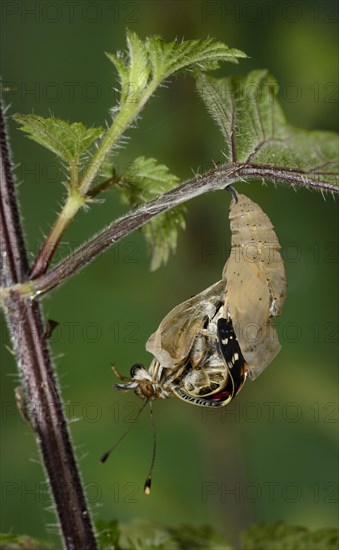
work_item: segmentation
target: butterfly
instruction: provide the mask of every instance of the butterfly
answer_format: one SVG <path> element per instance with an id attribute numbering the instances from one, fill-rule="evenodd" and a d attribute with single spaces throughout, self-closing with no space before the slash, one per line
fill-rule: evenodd
<path id="1" fill-rule="evenodd" d="M 148 399 L 167 398 L 173 395 L 192 404 L 207 407 L 221 407 L 227 405 L 241 389 L 248 373 L 253 380 L 270 364 L 281 348 L 277 334 L 271 319 L 281 312 L 286 293 L 286 282 L 284 266 L 280 253 L 280 245 L 272 224 L 268 217 L 256 203 L 243 194 L 238 194 L 231 188 L 233 198 L 230 207 L 230 224 L 232 235 L 231 252 L 222 272 L 222 279 L 202 292 L 178 305 L 163 319 L 155 333 L 151 335 L 146 344 L 146 348 L 154 357 L 147 371 L 143 365 L 134 365 L 131 370 L 130 377 L 123 377 L 113 368 L 122 383 L 113 386 L 119 390 L 134 389 L 139 397 Z"/>
<path id="2" fill-rule="evenodd" d="M 175 307 L 168 313 L 146 343 L 146 349 L 154 356 L 147 370 L 141 363 L 131 366 L 130 376 L 122 376 L 113 365 L 112 369 L 120 382 L 112 387 L 120 391 L 133 390 L 145 403 L 138 412 L 139 416 L 146 405 L 150 404 L 154 438 L 153 455 L 150 471 L 145 484 L 145 493 L 150 494 L 151 476 L 155 458 L 155 426 L 151 402 L 158 399 L 165 399 L 175 396 L 186 402 L 197 406 L 218 408 L 228 405 L 244 385 L 247 375 L 254 379 L 270 364 L 280 349 L 277 333 L 271 319 L 280 313 L 285 299 L 286 289 L 285 271 L 280 253 L 280 245 L 269 218 L 255 202 L 231 189 L 233 198 L 230 207 L 230 225 L 232 234 L 231 253 L 224 267 L 221 280 Z M 101 459 L 103 463 L 115 447 L 129 431 L 130 427 L 118 441 Z"/>
<path id="3" fill-rule="evenodd" d="M 139 397 L 147 400 L 164 399 L 175 396 L 191 404 L 206 407 L 222 407 L 228 404 L 240 390 L 244 383 L 247 375 L 246 363 L 235 334 L 231 319 L 224 316 L 225 281 L 221 280 L 202 292 L 175 307 L 164 319 L 157 330 L 147 341 L 145 348 L 155 356 L 147 370 L 142 364 L 133 365 L 129 377 L 121 376 L 113 366 L 113 370 L 122 383 L 114 384 L 114 390 L 134 390 Z"/>

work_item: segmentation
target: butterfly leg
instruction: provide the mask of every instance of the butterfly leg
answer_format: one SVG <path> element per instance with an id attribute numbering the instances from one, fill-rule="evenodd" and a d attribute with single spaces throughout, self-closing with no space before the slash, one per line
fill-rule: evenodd
<path id="1" fill-rule="evenodd" d="M 132 378 L 130 377 L 123 376 L 119 373 L 114 364 L 112 365 L 111 366 L 112 370 L 117 378 L 122 381 L 132 381 Z"/>

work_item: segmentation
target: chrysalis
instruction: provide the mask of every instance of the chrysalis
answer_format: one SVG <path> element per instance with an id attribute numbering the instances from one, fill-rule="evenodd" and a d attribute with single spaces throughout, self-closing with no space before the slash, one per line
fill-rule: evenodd
<path id="1" fill-rule="evenodd" d="M 147 341 L 146 348 L 154 357 L 148 369 L 141 364 L 133 365 L 128 377 L 122 376 L 112 367 L 120 382 L 113 387 L 118 390 L 133 390 L 145 402 L 137 415 L 140 415 L 146 404 L 150 403 L 154 438 L 153 455 L 150 469 L 145 485 L 145 493 L 149 495 L 155 456 L 155 428 L 152 406 L 153 400 L 160 398 L 166 399 L 174 395 L 188 403 L 205 407 L 224 407 L 238 394 L 246 379 L 248 372 L 253 380 L 269 365 L 281 347 L 271 318 L 279 315 L 285 299 L 286 287 L 284 266 L 280 254 L 280 246 L 271 222 L 258 205 L 243 195 L 238 195 L 232 190 L 233 197 L 230 208 L 230 222 L 232 234 L 232 245 L 230 257 L 225 264 L 221 280 L 200 293 L 175 307 L 161 322 L 158 328 Z M 116 444 L 100 459 L 104 463 Z M 122 440 L 129 432 L 129 428 L 118 441 Z"/>
<path id="2" fill-rule="evenodd" d="M 272 224 L 268 217 L 257 204 L 244 195 L 238 194 L 237 199 L 233 197 L 230 208 L 230 223 L 232 235 L 232 244 L 231 253 L 223 271 L 223 278 L 227 280 L 225 303 L 226 314 L 232 319 L 234 329 L 250 375 L 253 380 L 269 365 L 280 350 L 280 345 L 275 327 L 272 323 L 271 318 L 279 315 L 285 300 L 286 292 L 286 282 L 284 265 L 280 253 L 280 245 Z"/>

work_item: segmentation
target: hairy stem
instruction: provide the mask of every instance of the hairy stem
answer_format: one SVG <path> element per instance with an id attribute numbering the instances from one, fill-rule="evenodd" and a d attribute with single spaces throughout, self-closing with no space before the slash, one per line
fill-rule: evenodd
<path id="1" fill-rule="evenodd" d="M 54 254 L 65 232 L 78 211 L 84 205 L 84 200 L 77 194 L 73 194 L 71 193 L 65 203 L 58 217 L 49 233 L 49 234 L 42 246 L 35 260 L 31 270 L 30 277 L 34 278 L 45 273 Z"/>
<path id="2" fill-rule="evenodd" d="M 103 138 L 96 152 L 93 156 L 79 184 L 79 192 L 83 195 L 87 194 L 93 181 L 99 172 L 102 165 L 106 157 L 113 147 L 119 140 L 122 135 L 136 118 L 154 92 L 159 83 L 152 81 L 147 87 L 136 103 L 130 102 L 122 103 L 120 109 L 113 122 Z"/>
<path id="3" fill-rule="evenodd" d="M 3 301 L 3 306 L 17 363 L 31 424 L 36 436 L 51 489 L 63 536 L 64 546 L 69 550 L 95 550 L 97 547 L 85 498 L 71 443 L 66 421 L 64 416 L 55 375 L 55 371 L 51 361 L 48 346 L 45 339 L 40 307 L 36 301 L 26 299 L 13 289 L 7 293 Z M 27 280 L 29 269 L 21 224 L 15 194 L 7 143 L 2 108 L 0 111 L 1 178 L 0 183 L 1 194 L 0 211 L 1 246 L 2 265 L 1 284 L 8 288 Z"/>
<path id="4" fill-rule="evenodd" d="M 46 272 L 58 245 L 63 235 L 80 208 L 85 204 L 87 196 L 91 198 L 103 189 L 99 186 L 91 193 L 90 186 L 97 175 L 106 157 L 123 134 L 143 108 L 154 91 L 157 85 L 157 82 L 151 82 L 140 98 L 138 103 L 134 104 L 130 102 L 122 104 L 119 112 L 104 136 L 97 150 L 91 159 L 83 176 L 80 182 L 78 182 L 77 164 L 71 165 L 70 182 L 70 190 L 68 198 L 53 226 L 48 236 L 42 246 L 36 258 L 31 271 L 30 277 L 35 278 L 42 275 Z"/>
<path id="5" fill-rule="evenodd" d="M 208 176 L 196 180 L 192 180 L 170 191 L 141 207 L 137 210 L 115 221 L 102 231 L 77 249 L 67 258 L 46 274 L 33 280 L 22 289 L 23 293 L 41 296 L 60 285 L 94 259 L 104 251 L 124 237 L 143 225 L 153 217 L 181 203 L 212 189 L 222 189 L 237 179 L 233 176 L 235 169 L 233 165 L 231 169 L 225 170 L 223 174 L 218 177 L 212 173 Z"/>
<path id="6" fill-rule="evenodd" d="M 92 261 L 100 254 L 118 241 L 146 223 L 153 217 L 205 192 L 221 189 L 238 181 L 266 178 L 275 183 L 282 183 L 302 187 L 316 188 L 323 191 L 329 191 L 333 193 L 339 193 L 339 187 L 327 183 L 323 183 L 301 173 L 282 168 L 277 168 L 266 166 L 228 164 L 211 170 L 203 176 L 188 181 L 112 223 L 102 231 L 76 250 L 48 273 L 26 284 L 21 290 L 23 294 L 32 295 L 43 295 L 62 284 L 86 265 Z"/>

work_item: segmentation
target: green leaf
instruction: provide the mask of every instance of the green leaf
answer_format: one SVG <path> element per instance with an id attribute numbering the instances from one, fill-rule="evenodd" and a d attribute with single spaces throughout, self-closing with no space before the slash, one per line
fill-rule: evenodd
<path id="1" fill-rule="evenodd" d="M 337 133 L 316 131 L 311 132 L 295 128 L 288 124 L 278 98 L 278 85 L 275 79 L 265 71 L 253 71 L 246 77 L 240 77 L 217 79 L 203 75 L 198 76 L 198 89 L 210 113 L 218 125 L 225 139 L 227 161 L 252 166 L 265 166 L 279 168 L 300 174 L 317 182 L 339 185 L 339 141 Z"/>
<path id="2" fill-rule="evenodd" d="M 208 526 L 194 526 L 185 525 L 175 528 L 168 528 L 168 531 L 173 539 L 177 543 L 179 550 L 231 550 L 229 543 L 225 540 L 224 536 L 217 532 L 212 528 Z"/>
<path id="3" fill-rule="evenodd" d="M 112 522 L 107 522 L 101 521 L 96 524 L 100 532 L 98 542 L 102 550 L 201 550 L 231 550 L 230 546 L 222 535 L 211 528 L 207 526 L 190 526 L 184 525 L 176 527 L 167 527 L 153 522 L 137 519 L 127 524 Z M 112 530 L 112 537 L 105 539 L 100 538 L 101 534 L 105 533 L 109 534 Z"/>
<path id="4" fill-rule="evenodd" d="M 119 550 L 119 545 L 120 531 L 119 526 L 117 520 L 106 521 L 102 520 L 98 520 L 96 523 L 97 540 L 99 547 L 105 550 L 112 549 Z"/>
<path id="5" fill-rule="evenodd" d="M 119 51 L 115 54 L 110 53 L 105 51 L 105 54 L 109 60 L 113 63 L 119 75 L 120 83 L 121 90 L 125 89 L 128 85 L 129 77 L 128 62 L 126 54 Z"/>
<path id="6" fill-rule="evenodd" d="M 88 128 L 81 123 L 71 123 L 55 118 L 46 118 L 36 115 L 27 115 L 17 114 L 12 117 L 21 125 L 20 129 L 24 132 L 28 134 L 29 138 L 50 150 L 67 163 L 78 162 L 80 158 L 104 132 L 104 128 Z"/>
<path id="7" fill-rule="evenodd" d="M 145 520 L 136 519 L 128 523 L 122 523 L 119 525 L 121 534 L 119 541 L 119 550 L 178 550 L 170 544 L 170 537 L 165 528 L 159 524 Z"/>
<path id="8" fill-rule="evenodd" d="M 4 534 L 0 534 L 0 550 L 44 550 L 53 549 L 54 545 L 51 543 L 43 540 L 32 538 L 26 535 Z"/>
<path id="9" fill-rule="evenodd" d="M 226 45 L 211 38 L 203 40 L 199 40 L 175 41 L 167 43 L 163 41 L 160 37 L 156 36 L 147 39 L 147 47 L 153 78 L 158 81 L 163 80 L 178 71 L 184 69 L 194 71 L 201 71 L 214 70 L 218 68 L 221 61 L 229 61 L 234 63 L 238 63 L 238 59 L 247 57 L 245 53 L 236 49 L 231 49 Z"/>
<path id="10" fill-rule="evenodd" d="M 147 85 L 149 80 L 150 72 L 148 57 L 145 43 L 133 32 L 127 30 L 127 42 L 128 50 L 124 55 L 120 52 L 116 55 L 108 53 L 105 54 L 115 66 L 119 74 L 121 87 L 121 103 L 125 102 L 136 103 L 139 99 Z"/>
<path id="11" fill-rule="evenodd" d="M 133 31 L 127 31 L 127 51 L 116 54 L 106 53 L 107 57 L 114 65 L 118 73 L 121 88 L 119 105 L 112 109 L 113 119 L 112 125 L 107 131 L 82 180 L 80 187 L 83 192 L 87 192 L 94 178 L 112 151 L 113 146 L 117 144 L 126 130 L 131 126 L 156 90 L 168 77 L 180 70 L 189 70 L 194 71 L 216 69 L 221 61 L 228 61 L 237 62 L 239 58 L 246 57 L 243 52 L 233 49 L 214 39 L 165 42 L 158 36 L 147 38 L 143 41 Z M 163 261 L 159 256 L 159 260 L 154 260 L 154 267 Z"/>
<path id="12" fill-rule="evenodd" d="M 135 92 L 142 90 L 147 86 L 150 73 L 146 45 L 134 32 L 128 31 L 127 34 L 127 39 L 129 58 L 129 81 L 131 85 L 135 87 Z"/>
<path id="13" fill-rule="evenodd" d="M 185 206 L 179 206 L 164 214 L 162 214 L 152 220 L 143 227 L 142 230 L 149 245 L 152 252 L 151 266 L 150 267 L 151 271 L 158 269 L 161 265 L 167 263 L 170 253 L 175 253 L 178 235 L 178 228 L 185 229 L 185 221 L 184 217 L 185 213 Z"/>
<path id="14" fill-rule="evenodd" d="M 151 88 L 153 93 L 156 87 L 167 78 L 180 70 L 201 71 L 213 70 L 218 68 L 220 62 L 225 61 L 237 63 L 239 58 L 248 57 L 242 51 L 230 48 L 221 42 L 212 39 L 165 42 L 158 36 L 149 37 L 142 41 L 134 32 L 128 31 L 127 36 L 128 51 L 124 54 L 120 52 L 117 54 L 105 53 L 112 62 L 118 71 L 121 87 L 121 102 L 138 102 L 147 88 Z"/>
<path id="15" fill-rule="evenodd" d="M 145 203 L 170 190 L 178 184 L 178 178 L 169 172 L 168 168 L 164 165 L 158 164 L 156 160 L 152 158 L 138 157 L 129 167 L 127 171 L 120 178 L 119 184 L 116 187 L 120 194 L 122 201 L 134 209 Z M 167 262 L 170 252 L 174 252 L 176 248 L 178 229 L 186 227 L 184 218 L 185 208 L 180 206 L 154 218 L 145 225 L 141 229 L 144 234 L 152 253 L 151 270 L 154 270 Z"/>
<path id="16" fill-rule="evenodd" d="M 287 525 L 283 522 L 277 522 L 271 525 L 267 525 L 263 524 L 251 526 L 241 537 L 241 548 L 244 550 L 337 550 L 339 545 L 338 530 L 328 528 L 310 532 L 307 528 Z"/>

